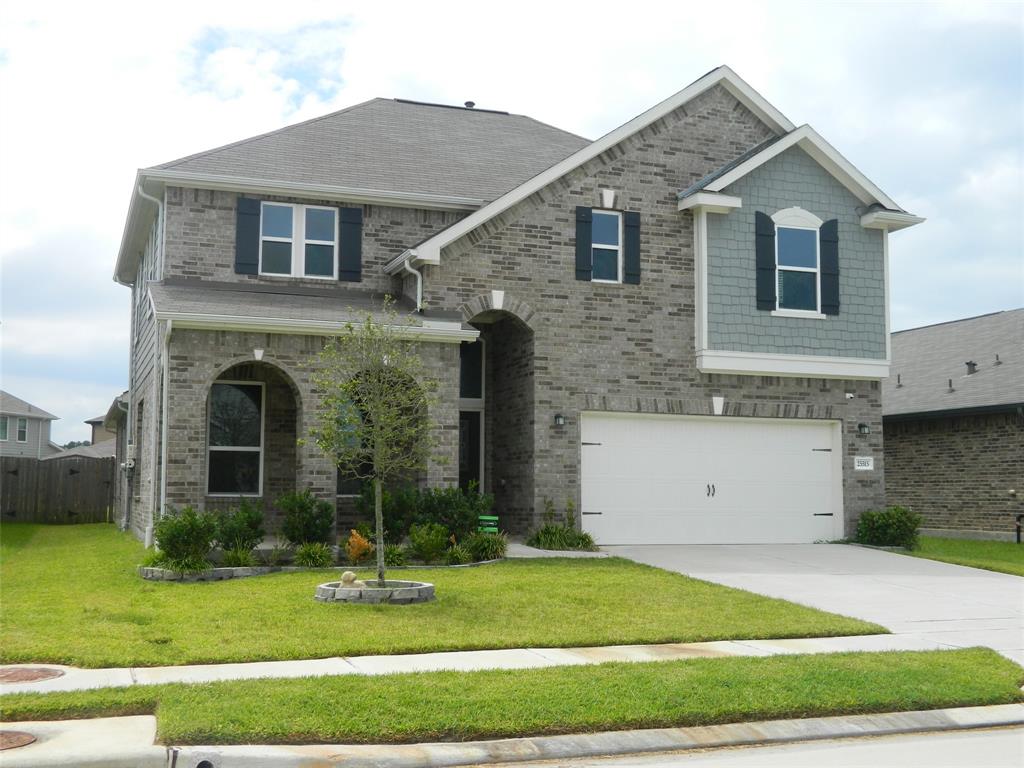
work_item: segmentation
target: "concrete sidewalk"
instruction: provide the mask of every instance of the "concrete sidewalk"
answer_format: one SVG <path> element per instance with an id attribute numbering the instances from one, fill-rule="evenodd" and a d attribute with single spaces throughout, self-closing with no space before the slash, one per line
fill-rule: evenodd
<path id="1" fill-rule="evenodd" d="M 963 731 L 973 729 L 1024 725 L 1024 704 L 741 723 L 707 726 L 606 732 L 479 741 L 396 745 L 263 745 L 163 747 L 154 743 L 156 720 L 150 716 L 70 721 L 12 723 L 12 727 L 35 734 L 37 743 L 4 753 L 3 768 L 38 768 L 60 766 L 119 768 L 194 768 L 203 764 L 226 768 L 302 768 L 314 765 L 353 768 L 428 768 L 515 763 L 606 756 L 633 755 L 756 745 L 780 744 L 908 733 Z"/>
<path id="2" fill-rule="evenodd" d="M 6 665 L 0 668 L 37 667 L 63 670 L 65 675 L 36 682 L 0 683 L 0 694 L 27 692 L 37 693 L 172 683 L 192 683 L 265 678 L 290 678 L 341 675 L 371 675 L 448 670 L 466 671 L 496 669 L 520 669 L 613 662 L 646 662 L 701 658 L 828 653 L 850 651 L 909 651 L 950 649 L 948 645 L 926 637 L 887 634 L 825 638 L 721 641 L 682 644 L 634 645 L 567 648 L 533 648 L 351 657 L 336 657 L 323 659 L 182 666 L 88 669 L 46 664 Z"/>

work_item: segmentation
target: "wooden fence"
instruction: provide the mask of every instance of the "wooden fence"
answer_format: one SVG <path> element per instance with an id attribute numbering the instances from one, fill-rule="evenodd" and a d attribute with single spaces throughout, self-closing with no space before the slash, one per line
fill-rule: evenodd
<path id="1" fill-rule="evenodd" d="M 116 474 L 115 458 L 93 458 L 78 456 L 43 461 L 35 458 L 0 456 L 0 515 L 3 521 L 54 523 L 84 523 L 113 521 Z"/>

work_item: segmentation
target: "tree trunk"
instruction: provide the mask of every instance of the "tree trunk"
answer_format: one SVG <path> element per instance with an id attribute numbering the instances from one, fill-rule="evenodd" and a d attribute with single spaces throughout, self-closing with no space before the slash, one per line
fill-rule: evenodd
<path id="1" fill-rule="evenodd" d="M 374 488 L 375 521 L 376 535 L 376 546 L 378 587 L 385 588 L 384 534 L 382 504 L 382 484 L 379 478 L 374 477 Z"/>

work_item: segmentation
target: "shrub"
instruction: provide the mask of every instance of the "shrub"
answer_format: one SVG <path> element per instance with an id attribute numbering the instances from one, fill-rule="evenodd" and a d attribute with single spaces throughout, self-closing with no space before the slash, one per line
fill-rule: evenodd
<path id="1" fill-rule="evenodd" d="M 479 516 L 490 512 L 494 500 L 492 495 L 479 493 L 475 482 L 465 492 L 456 487 L 430 489 L 404 488 L 384 491 L 382 498 L 382 513 L 385 529 L 385 538 L 388 542 L 398 544 L 408 536 L 413 525 L 433 523 L 443 526 L 460 540 L 476 530 Z M 357 508 L 361 515 L 367 518 L 374 517 L 374 499 L 372 485 L 367 484 L 357 502 Z"/>
<path id="2" fill-rule="evenodd" d="M 375 548 L 368 538 L 357 529 L 352 529 L 345 545 L 345 549 L 348 560 L 351 564 L 358 564 L 366 560 L 374 552 Z"/>
<path id="3" fill-rule="evenodd" d="M 459 544 L 455 544 L 448 549 L 445 554 L 445 562 L 449 565 L 462 565 L 472 562 L 472 555 L 466 546 Z"/>
<path id="4" fill-rule="evenodd" d="M 412 526 L 409 535 L 409 552 L 415 558 L 429 564 L 440 560 L 446 549 L 449 537 L 449 532 L 444 526 L 436 523 L 425 523 Z"/>
<path id="5" fill-rule="evenodd" d="M 225 549 L 222 564 L 225 567 L 251 567 L 256 565 L 256 559 L 253 554 L 251 549 L 243 547 Z"/>
<path id="6" fill-rule="evenodd" d="M 216 531 L 216 520 L 212 513 L 197 511 L 189 505 L 179 511 L 172 511 L 158 521 L 154 528 L 154 538 L 162 554 L 161 560 L 166 567 L 183 572 L 197 572 L 209 568 L 207 557 L 212 547 Z"/>
<path id="7" fill-rule="evenodd" d="M 406 565 L 406 548 L 397 544 L 385 544 L 384 557 L 385 565 L 392 567 Z"/>
<path id="8" fill-rule="evenodd" d="M 244 499 L 238 507 L 226 510 L 218 513 L 215 540 L 215 544 L 226 552 L 230 550 L 251 550 L 257 547 L 263 540 L 265 533 L 263 526 L 264 518 L 262 510 L 249 500 Z"/>
<path id="9" fill-rule="evenodd" d="M 298 546 L 295 553 L 294 560 L 295 565 L 314 568 L 323 568 L 331 566 L 333 562 L 333 554 L 331 548 L 328 544 L 321 542 L 307 542 Z"/>
<path id="10" fill-rule="evenodd" d="M 289 553 L 289 548 L 278 545 L 275 545 L 268 550 L 261 552 L 261 558 L 264 565 L 272 567 L 280 565 L 282 561 L 286 560 Z"/>
<path id="11" fill-rule="evenodd" d="M 567 500 L 564 523 L 554 523 L 554 504 L 550 499 L 544 498 L 545 510 L 543 514 L 544 524 L 526 539 L 526 545 L 540 549 L 565 551 L 566 550 L 594 551 L 598 549 L 591 535 L 576 529 L 575 504 L 572 499 Z"/>
<path id="12" fill-rule="evenodd" d="M 335 508 L 327 501 L 316 499 L 308 489 L 300 493 L 294 492 L 286 494 L 278 499 L 276 504 L 285 513 L 282 525 L 282 533 L 287 540 L 295 545 L 310 543 L 330 543 L 335 514 Z"/>
<path id="13" fill-rule="evenodd" d="M 463 545 L 470 553 L 472 560 L 476 562 L 499 559 L 504 557 L 507 549 L 507 537 L 505 533 L 492 533 L 474 532 L 465 539 Z"/>
<path id="14" fill-rule="evenodd" d="M 891 506 L 884 510 L 875 510 L 864 512 L 859 519 L 855 540 L 859 543 L 877 546 L 896 546 L 912 549 L 917 545 L 918 530 L 923 518 L 909 508 L 898 506 Z"/>

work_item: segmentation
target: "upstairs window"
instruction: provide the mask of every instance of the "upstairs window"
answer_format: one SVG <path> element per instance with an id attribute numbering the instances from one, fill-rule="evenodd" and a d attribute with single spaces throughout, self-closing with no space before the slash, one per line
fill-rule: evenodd
<path id="1" fill-rule="evenodd" d="M 8 441 L 9 427 L 9 420 L 7 416 L 0 416 L 0 441 Z"/>
<path id="2" fill-rule="evenodd" d="M 338 209 L 328 207 L 264 202 L 261 207 L 259 273 L 263 275 L 276 275 L 325 279 L 337 279 L 338 249 Z"/>
<path id="3" fill-rule="evenodd" d="M 594 209 L 592 213 L 592 238 L 591 242 L 592 272 L 592 281 L 617 283 L 621 282 L 622 264 L 622 224 L 621 213 Z"/>
<path id="4" fill-rule="evenodd" d="M 779 226 L 776 230 L 776 243 L 778 290 L 778 309 L 819 312 L 819 278 L 818 229 Z"/>
<path id="5" fill-rule="evenodd" d="M 27 442 L 28 433 L 27 424 L 27 418 L 17 418 L 17 442 L 23 443 Z"/>

